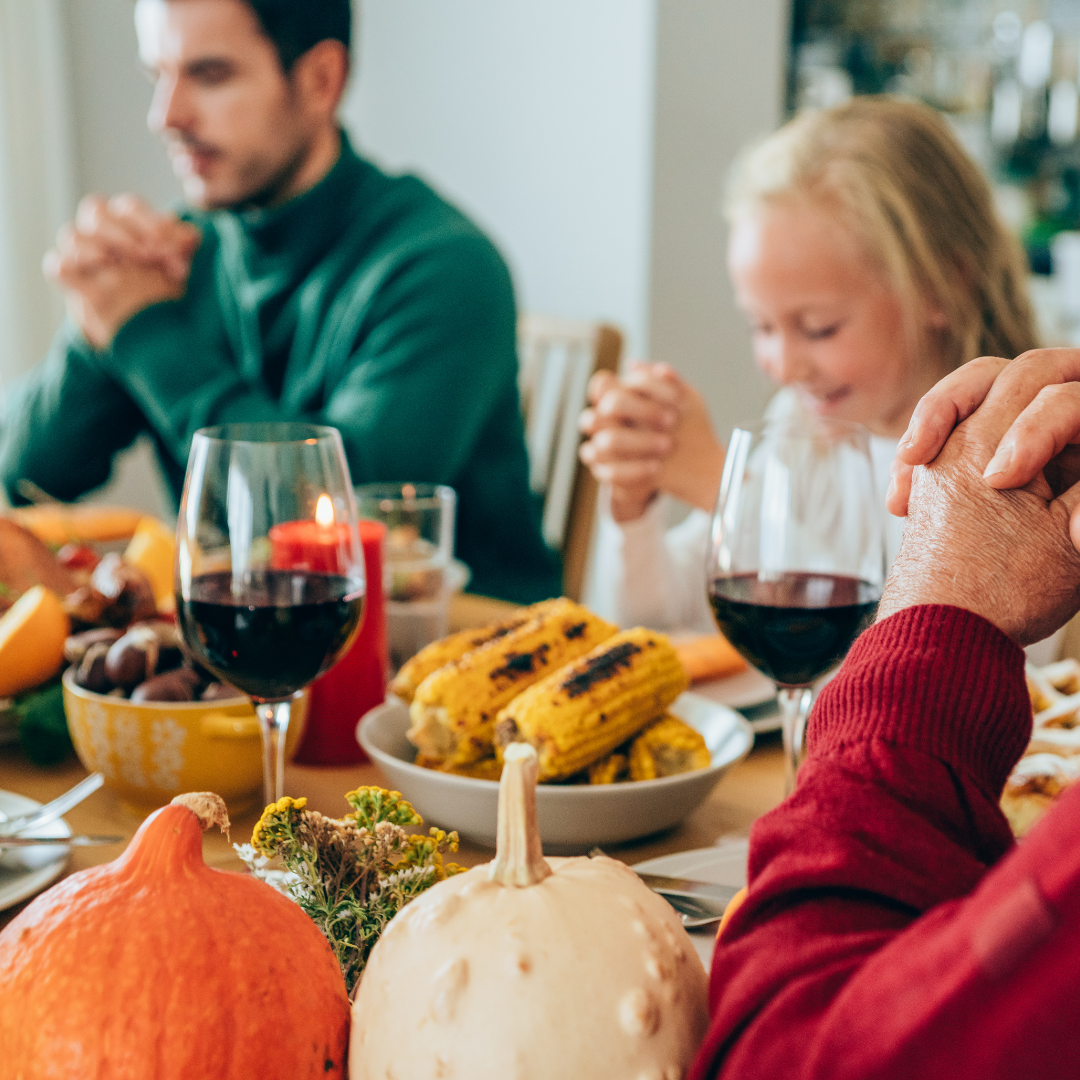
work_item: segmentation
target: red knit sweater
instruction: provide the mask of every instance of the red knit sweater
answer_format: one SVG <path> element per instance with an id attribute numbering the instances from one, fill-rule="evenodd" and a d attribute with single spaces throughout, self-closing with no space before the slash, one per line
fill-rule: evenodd
<path id="1" fill-rule="evenodd" d="M 961 609 L 935 606 L 907 609 L 871 628 L 857 641 L 838 676 L 825 688 L 808 724 L 808 752 L 794 796 L 757 822 L 751 834 L 748 898 L 727 927 L 713 959 L 710 999 L 712 1023 L 690 1078 L 828 1078 L 832 1080 L 1080 1076 L 1080 785 L 1016 848 L 997 803 L 1005 780 L 1030 737 L 1031 717 L 1020 649 L 988 622 Z"/>

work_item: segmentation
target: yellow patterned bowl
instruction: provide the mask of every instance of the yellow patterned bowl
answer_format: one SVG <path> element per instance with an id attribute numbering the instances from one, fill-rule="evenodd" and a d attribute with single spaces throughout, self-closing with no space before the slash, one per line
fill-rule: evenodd
<path id="1" fill-rule="evenodd" d="M 76 685 L 71 669 L 63 677 L 64 702 L 70 734 L 79 759 L 87 770 L 103 772 L 106 786 L 115 792 L 124 803 L 141 815 L 169 802 L 176 794 L 192 791 L 214 791 L 222 797 L 234 815 L 251 808 L 262 796 L 262 746 L 259 722 L 247 697 L 209 702 L 159 702 L 141 703 L 94 693 Z M 299 743 L 307 709 L 307 694 L 294 701 L 285 750 L 290 757 Z"/>

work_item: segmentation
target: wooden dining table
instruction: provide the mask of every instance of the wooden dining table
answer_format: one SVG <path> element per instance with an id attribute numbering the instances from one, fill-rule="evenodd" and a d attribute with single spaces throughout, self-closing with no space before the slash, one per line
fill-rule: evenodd
<path id="1" fill-rule="evenodd" d="M 778 804 L 783 794 L 783 759 L 779 738 L 775 735 L 760 736 L 750 754 L 725 773 L 704 803 L 677 828 L 637 842 L 608 848 L 610 855 L 629 863 L 716 844 L 730 838 L 745 836 L 754 820 Z M 71 873 L 118 857 L 143 820 L 126 807 L 105 787 L 63 816 L 75 833 L 122 836 L 118 844 L 72 849 L 64 873 Z M 388 785 L 377 765 L 367 763 L 334 767 L 288 765 L 284 782 L 288 795 L 307 798 L 309 807 L 336 818 L 349 810 L 343 794 L 361 785 Z M 44 803 L 61 794 L 88 774 L 74 756 L 50 768 L 33 765 L 16 745 L 0 746 L 0 788 Z M 229 839 L 215 831 L 204 835 L 204 857 L 209 866 L 240 872 L 244 867 L 231 845 L 248 841 L 261 810 L 254 809 L 233 819 Z M 456 596 L 451 607 L 451 630 L 480 627 L 503 616 L 513 606 L 497 600 L 469 595 Z M 454 861 L 470 866 L 491 860 L 492 850 L 464 842 Z M 25 904 L 0 912 L 0 929 L 17 914 Z"/>

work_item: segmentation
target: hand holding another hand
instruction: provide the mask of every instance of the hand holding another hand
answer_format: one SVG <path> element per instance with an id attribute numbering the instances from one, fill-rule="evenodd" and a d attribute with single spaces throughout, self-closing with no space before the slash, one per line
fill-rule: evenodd
<path id="1" fill-rule="evenodd" d="M 1061 494 L 1080 478 L 1080 349 L 1032 350 L 1013 361 L 988 356 L 974 360 L 944 378 L 920 400 L 897 451 L 887 503 L 894 516 L 906 515 L 913 469 L 935 460 L 954 428 L 984 404 L 994 412 L 999 439 L 993 459 L 988 464 L 983 477 L 991 487 L 1001 490 L 1028 486 L 1045 494 Z M 1074 541 L 1080 548 L 1080 518 L 1073 526 Z"/>
<path id="2" fill-rule="evenodd" d="M 611 513 L 616 521 L 628 522 L 641 516 L 658 493 L 665 492 L 705 510 L 713 510 L 720 482 L 725 452 L 713 433 L 707 408 L 700 394 L 664 363 L 636 363 L 623 381 L 609 372 L 597 372 L 589 386 L 590 407 L 581 414 L 580 428 L 589 438 L 579 453 L 598 481 L 611 487 Z"/>
<path id="3" fill-rule="evenodd" d="M 108 347 L 119 328 L 137 312 L 162 301 L 179 299 L 185 292 L 192 259 L 201 238 L 197 229 L 170 214 L 160 214 L 133 196 L 124 195 L 107 200 L 92 195 L 81 201 L 75 222 L 61 228 L 55 248 L 46 254 L 43 265 L 46 276 L 64 289 L 70 313 L 91 345 L 99 349 Z"/>
<path id="4" fill-rule="evenodd" d="M 1011 364 L 995 358 L 982 358 L 951 374 L 921 401 L 899 453 L 889 509 L 909 511 L 904 540 L 879 609 L 879 619 L 913 604 L 954 604 L 987 618 L 1022 646 L 1043 639 L 1063 624 L 1080 608 L 1080 471 L 1073 441 L 1080 432 L 1080 387 L 1065 380 L 1080 378 L 1080 350 L 1049 350 L 1027 354 Z"/>

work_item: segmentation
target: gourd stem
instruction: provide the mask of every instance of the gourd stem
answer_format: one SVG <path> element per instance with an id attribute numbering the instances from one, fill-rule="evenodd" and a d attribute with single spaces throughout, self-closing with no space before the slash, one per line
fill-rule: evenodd
<path id="1" fill-rule="evenodd" d="M 193 792 L 179 795 L 172 800 L 172 804 L 182 805 L 196 816 L 204 833 L 216 824 L 227 836 L 230 828 L 230 822 L 224 801 L 213 792 Z"/>
<path id="2" fill-rule="evenodd" d="M 535 793 L 538 770 L 536 750 L 527 743 L 512 743 L 504 751 L 504 765 L 499 789 L 496 857 L 488 870 L 491 880 L 510 886 L 524 887 L 535 885 L 553 873 L 542 853 L 541 839 L 537 823 Z"/>

